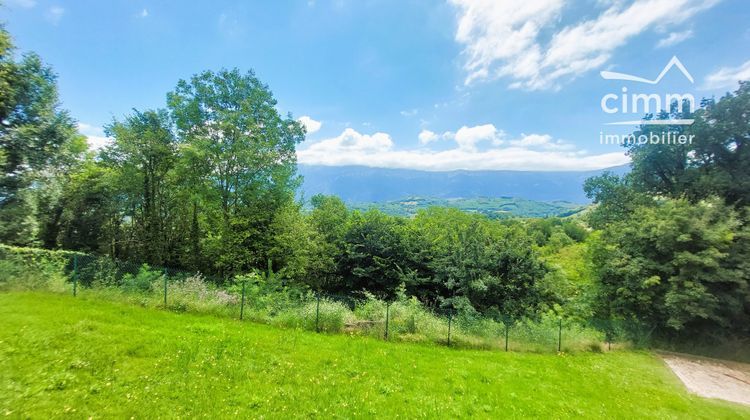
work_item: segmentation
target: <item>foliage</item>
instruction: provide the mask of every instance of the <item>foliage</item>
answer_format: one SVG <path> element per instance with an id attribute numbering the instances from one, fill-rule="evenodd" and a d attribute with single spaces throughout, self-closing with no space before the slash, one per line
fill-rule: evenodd
<path id="1" fill-rule="evenodd" d="M 644 125 L 634 135 L 655 133 L 660 134 L 667 132 L 694 136 L 693 141 L 684 145 L 636 144 L 626 145 L 633 162 L 632 180 L 638 190 L 649 194 L 666 196 L 674 198 L 685 197 L 694 202 L 714 196 L 722 197 L 726 203 L 740 207 L 750 205 L 750 173 L 747 169 L 750 164 L 750 151 L 748 147 L 750 124 L 748 117 L 750 110 L 750 82 L 744 81 L 734 93 L 729 93 L 718 100 L 708 98 L 701 103 L 702 107 L 691 114 L 684 106 L 682 112 L 673 103 L 669 113 L 663 112 L 656 118 L 690 118 L 696 120 L 691 126 Z"/>
<path id="2" fill-rule="evenodd" d="M 54 229 L 55 217 L 59 212 L 58 200 L 60 187 L 64 182 L 65 176 L 86 151 L 85 139 L 76 132 L 75 125 L 68 113 L 60 108 L 55 74 L 36 54 L 25 54 L 16 62 L 13 46 L 10 37 L 4 28 L 0 28 L 0 169 L 0 241 L 18 245 L 46 243 L 54 233 L 47 232 L 50 228 Z M 36 182 L 37 188 L 31 188 Z"/>
<path id="3" fill-rule="evenodd" d="M 669 133 L 693 136 L 693 141 L 685 144 L 624 144 L 633 161 L 631 174 L 621 178 L 609 175 L 587 180 L 586 191 L 598 205 L 588 216 L 592 226 L 604 230 L 593 246 L 593 260 L 596 272 L 598 297 L 594 309 L 602 316 L 632 321 L 630 335 L 658 340 L 669 345 L 693 345 L 746 337 L 750 334 L 750 299 L 748 269 L 750 246 L 746 205 L 750 196 L 747 167 L 748 162 L 747 141 L 750 105 L 750 84 L 741 81 L 738 91 L 717 100 L 703 100 L 701 108 L 693 114 L 673 104 L 668 112 L 661 112 L 656 118 L 693 118 L 696 122 L 689 126 L 643 124 L 634 136 Z"/>
<path id="4" fill-rule="evenodd" d="M 749 335 L 750 313 L 747 263 L 750 259 L 746 245 L 748 229 L 740 226 L 736 212 L 718 200 L 702 201 L 693 205 L 684 200 L 669 200 L 658 206 L 640 209 L 637 218 L 639 223 L 622 223 L 610 225 L 596 245 L 594 258 L 601 290 L 599 310 L 627 319 L 637 319 L 649 328 L 661 334 L 695 338 L 695 332 L 716 335 L 729 331 Z"/>

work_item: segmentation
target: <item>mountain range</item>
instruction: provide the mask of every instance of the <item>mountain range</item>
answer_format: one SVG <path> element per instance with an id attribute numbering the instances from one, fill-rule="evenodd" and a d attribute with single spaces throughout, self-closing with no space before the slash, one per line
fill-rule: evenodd
<path id="1" fill-rule="evenodd" d="M 324 166 L 299 164 L 298 173 L 303 176 L 302 192 L 307 199 L 316 194 L 337 195 L 349 204 L 362 203 L 382 203 L 410 199 L 414 197 L 441 199 L 498 198 L 515 198 L 545 202 L 563 202 L 585 204 L 590 202 L 583 192 L 583 184 L 586 179 L 608 171 L 621 175 L 629 172 L 629 164 L 595 171 L 572 171 L 558 172 L 536 171 L 471 171 L 463 170 L 438 172 L 402 169 L 376 168 L 361 166 Z"/>

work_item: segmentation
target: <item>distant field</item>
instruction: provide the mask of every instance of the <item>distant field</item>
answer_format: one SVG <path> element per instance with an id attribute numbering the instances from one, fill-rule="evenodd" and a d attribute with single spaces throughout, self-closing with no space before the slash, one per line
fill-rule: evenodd
<path id="1" fill-rule="evenodd" d="M 436 346 L 388 343 L 370 338 L 322 335 L 187 313 L 182 314 L 45 293 L 2 293 L 0 301 L 0 414 L 14 418 L 46 418 L 69 414 L 76 418 L 101 417 L 129 418 L 178 417 L 333 417 L 469 417 L 492 418 L 508 417 L 671 418 L 749 418 L 750 408 L 690 396 L 659 359 L 646 352 L 614 352 L 603 354 L 547 355 L 449 349 Z"/>
<path id="2" fill-rule="evenodd" d="M 554 216 L 565 217 L 578 213 L 585 209 L 586 205 L 573 203 L 565 201 L 537 201 L 520 198 L 506 197 L 450 198 L 424 198 L 416 197 L 384 202 L 361 203 L 349 204 L 352 209 L 365 210 L 375 208 L 391 215 L 406 217 L 413 216 L 419 210 L 434 207 L 446 207 L 455 208 L 466 212 L 481 214 L 493 219 L 500 219 L 512 217 L 550 217 Z"/>

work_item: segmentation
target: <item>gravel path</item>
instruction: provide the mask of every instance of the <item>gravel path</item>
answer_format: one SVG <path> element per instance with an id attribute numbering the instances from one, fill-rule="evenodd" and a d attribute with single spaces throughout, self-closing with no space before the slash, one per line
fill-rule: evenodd
<path id="1" fill-rule="evenodd" d="M 721 399 L 746 405 L 750 405 L 750 365 L 734 362 L 666 353 L 661 355 L 666 363 L 691 392 L 703 397 Z"/>

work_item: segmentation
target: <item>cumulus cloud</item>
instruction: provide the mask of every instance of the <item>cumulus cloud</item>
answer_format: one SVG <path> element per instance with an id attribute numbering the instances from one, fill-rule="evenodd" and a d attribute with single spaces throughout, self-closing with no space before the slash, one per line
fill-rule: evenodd
<path id="1" fill-rule="evenodd" d="M 657 43 L 656 48 L 664 48 L 676 45 L 692 37 L 694 32 L 691 30 L 685 30 L 687 31 L 675 32 L 670 33 L 667 37 L 662 39 Z"/>
<path id="2" fill-rule="evenodd" d="M 527 0 L 521 3 L 490 0 L 450 0 L 458 9 L 458 26 L 454 39 L 464 46 L 463 55 L 465 59 L 466 84 L 503 78 L 510 79 L 510 87 L 530 90 L 557 89 L 563 83 L 601 66 L 608 61 L 615 50 L 624 45 L 632 38 L 648 30 L 667 28 L 683 22 L 698 13 L 716 4 L 719 0 L 638 0 L 601 3 L 606 8 L 595 17 L 578 21 L 563 27 L 559 27 L 565 5 L 571 0 Z"/>
<path id="3" fill-rule="evenodd" d="M 90 149 L 95 151 L 100 149 L 111 144 L 113 140 L 112 138 L 106 136 L 103 129 L 101 127 L 95 126 L 88 124 L 79 122 L 77 125 L 79 132 L 83 135 L 87 137 L 87 141 Z"/>
<path id="4" fill-rule="evenodd" d="M 705 80 L 702 88 L 706 90 L 711 90 L 729 88 L 729 89 L 736 88 L 739 81 L 746 81 L 750 80 L 750 60 L 736 67 L 724 67 L 708 75 Z"/>
<path id="5" fill-rule="evenodd" d="M 149 13 L 147 9 L 145 8 L 139 13 L 139 17 L 144 18 L 148 17 L 149 15 Z"/>
<path id="6" fill-rule="evenodd" d="M 322 122 L 314 120 L 309 116 L 301 116 L 298 120 L 306 129 L 307 134 L 312 134 L 320 130 L 322 126 Z"/>
<path id="7" fill-rule="evenodd" d="M 434 150 L 423 148 L 408 150 L 397 150 L 390 136 L 386 133 L 362 134 L 349 127 L 339 136 L 314 143 L 297 151 L 299 163 L 334 166 L 359 165 L 374 167 L 401 168 L 439 171 L 450 170 L 590 170 L 616 166 L 629 162 L 629 158 L 622 152 L 593 155 L 547 135 L 534 134 L 524 135 L 517 139 L 508 139 L 507 146 L 501 147 L 496 141 L 499 136 L 508 137 L 492 125 L 488 124 L 474 127 L 463 127 L 454 133 L 448 132 L 440 135 L 428 130 L 423 130 L 419 137 L 421 143 L 426 144 L 441 138 L 456 141 L 455 147 L 447 150 Z M 477 148 L 478 143 L 488 141 L 486 148 Z"/>
<path id="8" fill-rule="evenodd" d="M 424 129 L 419 133 L 418 138 L 421 144 L 427 144 L 431 142 L 439 140 L 439 136 L 435 133 L 429 130 Z"/>
<path id="9" fill-rule="evenodd" d="M 477 149 L 477 145 L 482 142 L 488 141 L 495 145 L 498 145 L 502 143 L 501 137 L 505 134 L 504 133 L 491 124 L 487 124 L 471 127 L 463 126 L 452 136 L 460 149 L 473 151 Z M 446 133 L 446 136 L 450 136 L 450 133 Z"/>

